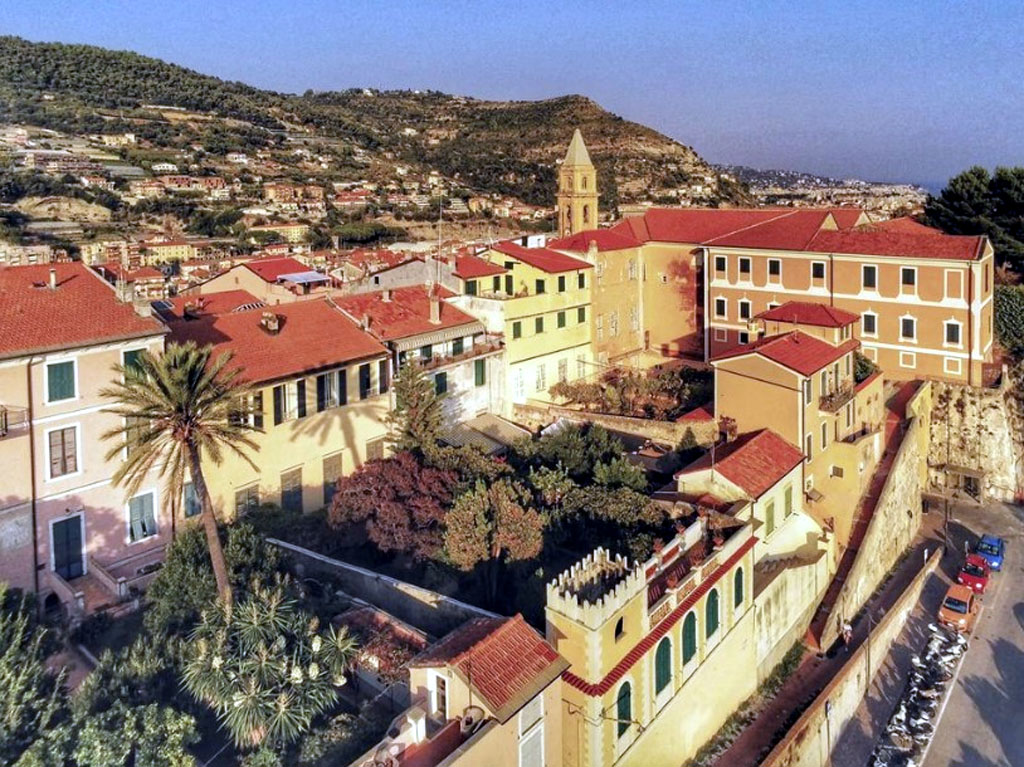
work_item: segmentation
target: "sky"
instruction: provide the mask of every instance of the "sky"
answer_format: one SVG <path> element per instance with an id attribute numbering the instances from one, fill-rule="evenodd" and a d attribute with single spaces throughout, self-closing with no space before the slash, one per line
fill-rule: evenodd
<path id="1" fill-rule="evenodd" d="M 34 40 L 84 43 L 137 51 L 217 76 L 286 92 L 357 87 L 428 89 L 490 99 L 538 99 L 573 93 L 584 94 L 621 117 L 649 125 L 691 146 L 712 162 L 936 185 L 970 165 L 1024 164 L 1024 3 L 1019 0 L 845 0 L 746 0 L 612 0 L 594 3 L 575 0 L 434 1 L 390 0 L 163 0 L 10 0 L 0 3 L 0 32 Z"/>

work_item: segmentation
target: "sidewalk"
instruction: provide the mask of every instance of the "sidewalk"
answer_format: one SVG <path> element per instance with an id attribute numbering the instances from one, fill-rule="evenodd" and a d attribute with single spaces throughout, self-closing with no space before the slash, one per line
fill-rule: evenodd
<path id="1" fill-rule="evenodd" d="M 849 653 L 839 648 L 829 656 L 806 655 L 804 661 L 776 695 L 715 763 L 716 767 L 755 767 L 846 662 Z M 941 545 L 941 515 L 925 515 L 920 533 L 912 549 L 888 582 L 874 595 L 853 625 L 853 638 L 849 648 L 851 652 L 863 643 L 871 627 L 893 605 L 923 566 L 926 556 Z M 869 721 L 879 714 L 884 702 L 894 694 L 897 676 L 884 670 L 876 680 L 882 683 L 879 710 L 864 720 Z M 911 640 L 930 620 L 927 611 L 919 605 L 910 621 Z M 912 650 L 906 649 L 896 664 L 908 663 Z M 926 605 L 937 588 L 931 581 L 926 587 L 929 600 L 922 600 Z M 864 728 L 864 738 L 870 737 L 870 728 Z"/>

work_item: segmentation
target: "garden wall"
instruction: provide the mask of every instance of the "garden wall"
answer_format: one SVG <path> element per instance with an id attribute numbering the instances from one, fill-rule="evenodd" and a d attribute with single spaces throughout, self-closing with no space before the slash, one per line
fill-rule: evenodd
<path id="1" fill-rule="evenodd" d="M 528 404 L 514 404 L 513 409 L 513 420 L 536 429 L 550 424 L 561 417 L 578 421 L 588 421 L 610 429 L 646 438 L 659 443 L 676 446 L 681 442 L 688 429 L 692 431 L 698 445 L 710 446 L 718 436 L 718 426 L 716 421 L 663 421 L 593 412 L 549 404 L 532 403 Z"/>
<path id="2" fill-rule="evenodd" d="M 322 555 L 291 543 L 268 537 L 270 543 L 279 547 L 291 561 L 297 572 L 304 576 L 314 576 L 319 573 L 330 575 L 348 595 L 367 602 L 436 637 L 442 636 L 471 618 L 480 617 L 494 617 L 495 614 L 433 591 L 354 565 Z"/>
<path id="3" fill-rule="evenodd" d="M 874 628 L 867 640 L 859 647 L 829 684 L 815 699 L 784 737 L 761 763 L 761 767 L 824 767 L 831 764 L 830 753 L 846 726 L 853 720 L 874 676 L 886 662 L 890 648 L 899 636 L 911 612 L 919 600 L 922 589 L 941 559 L 941 549 L 937 549 L 907 588 Z"/>

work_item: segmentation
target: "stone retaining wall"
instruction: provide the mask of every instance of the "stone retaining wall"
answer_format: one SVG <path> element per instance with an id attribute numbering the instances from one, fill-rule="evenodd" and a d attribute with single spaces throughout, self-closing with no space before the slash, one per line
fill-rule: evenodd
<path id="1" fill-rule="evenodd" d="M 718 436 L 718 426 L 716 421 L 663 421 L 598 413 L 549 404 L 513 404 L 513 420 L 536 429 L 550 424 L 559 418 L 566 418 L 579 421 L 589 421 L 609 429 L 635 435 L 675 447 L 681 442 L 689 428 L 700 446 L 710 446 Z"/>

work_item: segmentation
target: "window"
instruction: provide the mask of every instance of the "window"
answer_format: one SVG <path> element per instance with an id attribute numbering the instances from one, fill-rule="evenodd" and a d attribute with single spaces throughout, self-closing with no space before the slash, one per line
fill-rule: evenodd
<path id="1" fill-rule="evenodd" d="M 877 267 L 873 265 L 862 265 L 862 290 L 877 290 Z"/>
<path id="2" fill-rule="evenodd" d="M 343 458 L 341 453 L 339 453 L 323 458 L 323 500 L 325 507 L 330 505 L 337 490 L 337 483 L 342 474 L 343 468 Z"/>
<path id="3" fill-rule="evenodd" d="M 130 543 L 135 543 L 156 535 L 157 531 L 155 516 L 155 493 L 147 492 L 131 498 L 128 505 L 128 535 Z"/>
<path id="4" fill-rule="evenodd" d="M 809 433 L 805 435 L 805 460 L 809 462 L 811 460 L 813 449 L 813 435 Z"/>
<path id="5" fill-rule="evenodd" d="M 497 293 L 501 291 L 501 275 L 495 275 L 492 280 L 492 292 Z"/>
<path id="6" fill-rule="evenodd" d="M 433 713 L 443 719 L 447 719 L 448 701 L 446 679 L 439 675 L 434 675 Z"/>
<path id="7" fill-rule="evenodd" d="M 916 268 L 912 267 L 901 267 L 901 286 L 904 292 L 913 292 L 916 285 Z"/>
<path id="8" fill-rule="evenodd" d="M 812 262 L 811 269 L 812 275 L 812 279 L 817 280 L 823 280 L 825 277 L 825 262 Z"/>
<path id="9" fill-rule="evenodd" d="M 827 446 L 828 440 L 828 422 L 821 422 L 821 450 L 825 450 Z"/>
<path id="10" fill-rule="evenodd" d="M 784 504 L 785 516 L 787 517 L 793 513 L 793 489 L 792 485 L 788 485 L 785 489 L 784 494 Z"/>
<path id="11" fill-rule="evenodd" d="M 565 383 L 568 379 L 568 359 L 560 359 L 558 362 L 558 382 Z"/>
<path id="12" fill-rule="evenodd" d="M 544 279 L 535 279 L 535 293 L 539 295 L 545 293 L 546 287 Z"/>
<path id="13" fill-rule="evenodd" d="M 513 296 L 515 291 L 514 290 L 514 276 L 510 274 L 505 276 L 504 285 L 504 293 L 509 296 Z"/>
<path id="14" fill-rule="evenodd" d="M 619 331 L 618 312 L 613 310 L 609 315 L 609 333 L 611 337 L 617 337 Z"/>
<path id="15" fill-rule="evenodd" d="M 862 334 L 868 336 L 875 336 L 877 333 L 877 315 L 871 312 L 867 312 L 862 315 Z"/>
<path id="16" fill-rule="evenodd" d="M 74 361 L 67 361 L 58 363 L 47 364 L 47 404 L 76 398 L 76 370 Z"/>
<path id="17" fill-rule="evenodd" d="M 302 512 L 302 474 L 301 467 L 282 473 L 280 478 L 281 486 L 281 506 L 283 510 L 293 512 Z"/>
<path id="18" fill-rule="evenodd" d="M 558 278 L 558 292 L 561 293 L 566 291 L 566 276 L 561 274 Z"/>
<path id="19" fill-rule="evenodd" d="M 475 386 L 480 387 L 486 384 L 486 359 L 477 359 L 474 363 L 474 376 Z"/>
<path id="20" fill-rule="evenodd" d="M 820 380 L 819 391 L 822 396 L 828 393 L 828 373 L 826 370 L 822 370 L 820 374 Z"/>
<path id="21" fill-rule="evenodd" d="M 749 280 L 751 272 L 751 259 L 748 257 L 739 257 L 739 270 L 740 278 Z"/>
<path id="22" fill-rule="evenodd" d="M 781 259 L 768 259 L 768 269 L 769 281 L 774 282 L 778 282 L 781 275 Z"/>
<path id="23" fill-rule="evenodd" d="M 544 331 L 544 317 L 535 317 L 535 334 L 542 334 Z"/>
<path id="24" fill-rule="evenodd" d="M 842 467 L 833 464 L 830 468 L 830 476 L 837 478 L 843 478 L 844 474 L 844 471 Z"/>
<path id="25" fill-rule="evenodd" d="M 584 323 L 586 320 L 586 307 L 579 307 L 577 311 L 577 319 L 578 323 Z"/>
<path id="26" fill-rule="evenodd" d="M 583 223 L 586 224 L 590 222 L 589 205 L 584 204 L 583 209 Z M 585 188 L 585 182 L 582 187 Z"/>
<path id="27" fill-rule="evenodd" d="M 715 256 L 715 269 L 716 273 L 720 273 L 724 275 L 727 270 L 727 260 L 725 256 Z"/>
<path id="28" fill-rule="evenodd" d="M 317 376 L 316 381 L 317 393 L 317 412 L 321 412 L 329 408 L 338 406 L 338 376 L 333 373 L 325 373 Z"/>
<path id="29" fill-rule="evenodd" d="M 435 375 L 434 379 L 435 395 L 441 395 L 446 393 L 448 389 L 447 378 L 447 372 L 440 372 Z"/>
<path id="30" fill-rule="evenodd" d="M 635 332 L 639 330 L 639 312 L 638 307 L 634 306 L 630 310 L 630 324 L 631 330 Z"/>
<path id="31" fill-rule="evenodd" d="M 76 473 L 78 469 L 77 442 L 77 427 L 72 426 L 53 430 L 48 433 L 49 463 L 49 475 L 51 479 Z"/>
<path id="32" fill-rule="evenodd" d="M 307 415 L 306 390 L 306 383 L 304 379 L 299 379 L 294 384 L 295 405 L 294 414 L 296 418 L 303 418 Z"/>
<path id="33" fill-rule="evenodd" d="M 365 400 L 370 396 L 371 388 L 371 369 L 368 363 L 359 366 L 359 386 L 360 400 Z"/>
<path id="34" fill-rule="evenodd" d="M 959 322 L 951 321 L 944 322 L 945 330 L 944 338 L 945 340 L 945 344 L 951 346 L 960 346 L 961 342 L 960 338 L 961 334 L 961 326 Z"/>
<path id="35" fill-rule="evenodd" d="M 586 283 L 585 274 L 581 272 L 582 273 L 578 273 L 578 289 L 583 289 L 586 287 Z"/>
<path id="36" fill-rule="evenodd" d="M 739 318 L 742 320 L 749 320 L 751 316 L 751 302 L 746 299 L 741 299 L 739 302 Z"/>
<path id="37" fill-rule="evenodd" d="M 476 280 L 469 280 L 465 282 L 465 294 L 473 296 L 477 295 L 477 284 Z"/>
<path id="38" fill-rule="evenodd" d="M 425 362 L 431 359 L 433 355 L 432 344 L 428 344 L 421 347 L 419 351 L 419 355 Z"/>
<path id="39" fill-rule="evenodd" d="M 545 762 L 544 755 L 544 730 L 542 722 L 538 721 L 527 734 L 521 734 L 519 744 L 519 767 L 544 767 Z M 541 700 L 541 695 L 534 700 Z"/>
<path id="40" fill-rule="evenodd" d="M 586 375 L 586 360 L 585 356 L 577 356 L 577 378 L 580 379 L 584 378 Z"/>
<path id="41" fill-rule="evenodd" d="M 715 299 L 714 303 L 715 311 L 715 317 L 723 319 L 727 317 L 727 302 L 725 298 L 720 297 Z"/>
<path id="42" fill-rule="evenodd" d="M 696 612 L 690 611 L 684 619 L 682 631 L 682 660 L 684 665 L 688 663 L 695 657 L 697 650 L 697 627 Z"/>
<path id="43" fill-rule="evenodd" d="M 706 614 L 705 618 L 706 622 L 706 637 L 710 638 L 717 632 L 719 625 L 719 599 L 718 590 L 713 588 L 708 594 L 705 609 Z"/>
<path id="44" fill-rule="evenodd" d="M 744 345 L 749 343 L 749 333 L 746 331 L 740 331 L 738 334 L 738 340 L 739 344 Z"/>
<path id="45" fill-rule="evenodd" d="M 901 334 L 901 340 L 916 340 L 916 319 L 912 317 L 903 317 L 900 322 Z"/>
<path id="46" fill-rule="evenodd" d="M 517 339 L 521 338 L 522 334 L 521 321 L 515 321 L 512 325 L 512 333 L 513 339 Z"/>
<path id="47" fill-rule="evenodd" d="M 539 694 L 526 704 L 519 712 L 519 734 L 522 735 L 526 733 L 543 718 L 543 695 Z"/>
<path id="48" fill-rule="evenodd" d="M 130 350 L 123 352 L 122 366 L 126 371 L 133 370 L 137 372 L 141 372 L 140 358 L 144 350 L 139 349 L 137 350 Z"/>
<path id="49" fill-rule="evenodd" d="M 637 272 L 636 263 L 633 259 L 629 259 L 627 263 L 627 275 L 629 280 L 637 280 Z"/>
<path id="50" fill-rule="evenodd" d="M 380 438 L 372 440 L 366 442 L 366 459 L 367 461 L 384 459 L 386 438 Z"/>
<path id="51" fill-rule="evenodd" d="M 670 683 L 672 679 L 672 660 L 671 643 L 668 637 L 664 637 L 658 645 L 655 655 L 655 695 L 660 694 Z"/>
<path id="52" fill-rule="evenodd" d="M 145 418 L 134 416 L 125 416 L 125 449 L 126 457 L 130 457 L 139 443 L 145 433 L 147 422 Z M 230 411 L 228 414 L 229 421 L 234 422 L 234 414 Z"/>
<path id="53" fill-rule="evenodd" d="M 384 394 L 388 392 L 389 388 L 389 363 L 387 359 L 381 359 L 378 364 L 378 379 L 379 393 Z M 461 343 L 461 339 L 457 340 Z"/>
<path id="54" fill-rule="evenodd" d="M 803 381 L 803 386 L 804 404 L 806 405 L 810 404 L 812 396 L 812 383 L 810 378 L 808 378 Z"/>
<path id="55" fill-rule="evenodd" d="M 961 375 L 962 371 L 962 362 L 959 358 L 951 357 L 944 358 L 943 367 L 944 373 L 952 375 Z"/>
<path id="56" fill-rule="evenodd" d="M 256 509 L 259 505 L 259 493 L 257 483 L 235 491 L 235 510 L 236 516 L 241 516 L 248 512 Z"/>
<path id="57" fill-rule="evenodd" d="M 771 535 L 774 531 L 775 527 L 775 507 L 774 500 L 767 502 L 765 510 L 765 533 L 766 537 Z"/>
<path id="58" fill-rule="evenodd" d="M 722 328 L 714 328 L 714 340 L 717 342 L 727 342 L 728 338 L 729 330 Z"/>
<path id="59" fill-rule="evenodd" d="M 546 390 L 546 365 L 543 363 L 537 365 L 536 370 L 536 391 L 541 392 Z"/>
<path id="60" fill-rule="evenodd" d="M 901 352 L 899 356 L 899 363 L 902 368 L 912 369 L 916 368 L 916 354 L 911 352 Z"/>
<path id="61" fill-rule="evenodd" d="M 557 313 L 557 328 L 564 328 L 566 325 L 566 314 L 563 310 Z"/>
<path id="62" fill-rule="evenodd" d="M 623 636 L 624 632 L 624 617 L 619 617 L 616 623 L 614 634 L 614 638 L 617 642 Z"/>
<path id="63" fill-rule="evenodd" d="M 742 605 L 744 600 L 744 575 L 743 568 L 741 567 L 736 570 L 734 577 L 734 607 L 738 607 Z"/>
<path id="64" fill-rule="evenodd" d="M 190 518 L 199 515 L 202 510 L 202 506 L 194 485 L 191 481 L 183 484 L 183 514 L 185 518 Z"/>
<path id="65" fill-rule="evenodd" d="M 339 405 L 347 405 L 347 383 L 348 377 L 346 369 L 340 369 L 337 374 L 338 396 L 338 401 Z"/>
<path id="66" fill-rule="evenodd" d="M 460 337 L 453 340 L 452 345 L 452 355 L 455 356 L 461 355 L 464 351 L 464 339 Z"/>
<path id="67" fill-rule="evenodd" d="M 630 682 L 626 681 L 620 686 L 616 701 L 617 737 L 621 738 L 630 729 L 632 717 L 631 694 L 631 687 Z"/>

